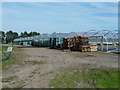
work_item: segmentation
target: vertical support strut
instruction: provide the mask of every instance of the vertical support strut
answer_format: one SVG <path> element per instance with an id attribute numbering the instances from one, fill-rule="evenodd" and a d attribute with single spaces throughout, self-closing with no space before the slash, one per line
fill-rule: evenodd
<path id="1" fill-rule="evenodd" d="M 104 40 L 103 35 L 101 41 L 102 51 L 104 51 L 104 45 L 103 44 Z"/>

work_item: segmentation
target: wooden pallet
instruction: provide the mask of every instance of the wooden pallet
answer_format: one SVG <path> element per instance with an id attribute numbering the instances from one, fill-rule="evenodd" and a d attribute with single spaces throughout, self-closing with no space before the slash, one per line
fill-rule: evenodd
<path id="1" fill-rule="evenodd" d="M 96 45 L 92 45 L 91 47 L 90 45 L 90 50 L 93 51 L 97 51 L 97 45 L 95 46 Z"/>
<path id="2" fill-rule="evenodd" d="M 90 45 L 89 42 L 89 36 L 76 36 L 78 37 L 68 38 L 64 38 L 63 40 L 63 44 L 59 45 L 60 47 L 64 49 L 64 48 L 68 48 L 73 51 L 79 51 L 83 52 L 84 50 L 84 52 L 88 51 L 86 52 L 91 51 L 97 51 L 97 47 L 96 49 L 97 46 Z"/>

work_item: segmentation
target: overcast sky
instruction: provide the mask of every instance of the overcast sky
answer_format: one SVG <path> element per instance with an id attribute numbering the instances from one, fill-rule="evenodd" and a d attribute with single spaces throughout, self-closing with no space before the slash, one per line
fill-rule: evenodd
<path id="1" fill-rule="evenodd" d="M 28 31 L 28 32 L 32 31 L 36 31 L 42 33 L 63 32 L 81 32 L 93 29 L 97 30 L 101 30 L 105 29 L 110 30 L 117 30 L 118 28 L 118 8 L 117 3 L 108 2 L 104 3 L 106 2 L 35 2 L 37 3 L 31 2 L 3 2 L 2 5 L 2 20 L 3 18 L 2 25 L 2 30 L 6 31 L 10 30 L 10 29 L 19 33 L 23 31 Z"/>

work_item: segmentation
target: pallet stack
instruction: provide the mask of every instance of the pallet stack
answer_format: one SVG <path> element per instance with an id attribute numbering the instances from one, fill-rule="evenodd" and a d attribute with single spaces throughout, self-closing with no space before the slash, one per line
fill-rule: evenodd
<path id="1" fill-rule="evenodd" d="M 67 38 L 68 44 L 69 49 L 70 48 L 75 46 L 74 43 L 75 45 L 74 40 L 74 38 Z"/>
<path id="2" fill-rule="evenodd" d="M 68 40 L 68 46 L 70 50 L 75 51 L 82 51 L 80 52 L 86 51 L 90 51 L 89 38 L 88 36 L 79 36 L 77 37 L 70 38 L 66 39 Z"/>
<path id="3" fill-rule="evenodd" d="M 78 50 L 82 52 L 85 51 L 83 52 L 90 51 L 89 38 L 88 36 L 78 36 L 77 39 L 78 43 L 79 41 L 79 46 Z"/>
<path id="4" fill-rule="evenodd" d="M 50 43 L 50 48 L 65 49 L 70 49 L 72 51 L 77 51 L 86 52 L 93 51 L 97 51 L 97 45 L 93 45 L 93 42 L 91 45 L 89 42 L 89 36 L 76 36 L 78 37 L 66 38 L 51 38 L 50 41 L 51 45 Z"/>
<path id="5" fill-rule="evenodd" d="M 92 52 L 97 51 L 97 46 L 98 48 L 97 44 L 93 43 L 91 43 L 90 46 L 90 51 Z"/>

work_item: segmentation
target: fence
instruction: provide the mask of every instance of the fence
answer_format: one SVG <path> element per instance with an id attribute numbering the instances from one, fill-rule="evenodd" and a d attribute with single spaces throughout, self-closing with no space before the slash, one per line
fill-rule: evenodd
<path id="1" fill-rule="evenodd" d="M 13 48 L 12 46 L 0 46 L 0 61 L 3 61 L 9 59 Z"/>

